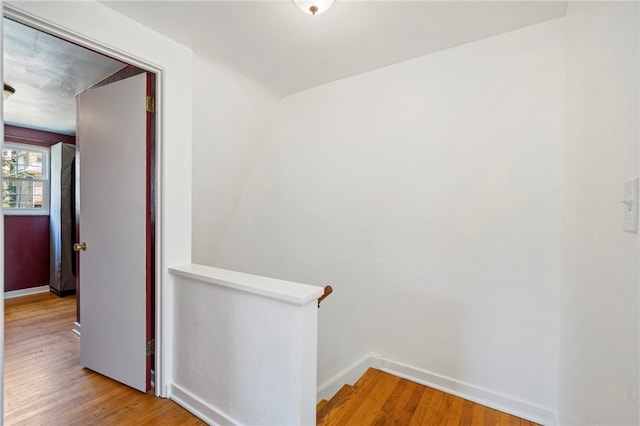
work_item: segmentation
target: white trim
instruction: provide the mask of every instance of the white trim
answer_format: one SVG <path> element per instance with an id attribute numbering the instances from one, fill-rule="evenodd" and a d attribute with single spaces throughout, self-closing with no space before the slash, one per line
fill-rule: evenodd
<path id="1" fill-rule="evenodd" d="M 169 398 L 205 422 L 210 425 L 238 425 L 241 423 L 227 415 L 221 410 L 209 404 L 173 382 L 169 386 Z"/>
<path id="2" fill-rule="evenodd" d="M 3 179 L 13 179 L 23 181 L 43 182 L 42 208 L 14 208 L 2 207 L 2 211 L 5 215 L 18 216 L 49 216 L 50 212 L 51 172 L 50 173 L 51 163 L 51 152 L 50 148 L 41 146 L 18 142 L 10 142 L 4 141 L 2 149 L 11 149 L 39 153 L 42 155 L 42 164 L 41 169 L 42 177 L 38 179 L 21 178 L 12 176 L 3 176 Z M 4 196 L 4 188 L 3 193 Z"/>
<path id="3" fill-rule="evenodd" d="M 34 294 L 45 293 L 50 291 L 50 287 L 47 283 L 46 285 L 10 291 L 4 292 L 4 299 L 8 299 L 25 296 Z"/>
<path id="4" fill-rule="evenodd" d="M 171 365 L 170 366 L 172 348 L 171 344 L 172 322 L 171 310 L 173 301 L 171 292 L 168 288 L 171 284 L 169 279 L 164 278 L 169 275 L 164 259 L 166 254 L 164 239 L 164 232 L 166 228 L 163 209 L 164 203 L 165 174 L 164 169 L 164 129 L 162 125 L 164 114 L 164 74 L 162 70 L 158 70 L 155 74 L 155 83 L 156 87 L 155 100 L 156 115 L 155 120 L 156 129 L 155 162 L 156 166 L 155 185 L 155 200 L 156 204 L 155 219 L 155 276 L 156 280 L 155 319 L 154 337 L 155 341 L 154 364 L 154 395 L 161 397 L 169 398 L 169 389 Z"/>
<path id="5" fill-rule="evenodd" d="M 551 426 L 555 425 L 555 414 L 549 409 L 478 386 L 443 376 L 387 359 L 381 359 L 382 365 L 381 370 L 389 373 L 445 392 L 480 404 L 510 414 L 538 423 Z"/>
<path id="6" fill-rule="evenodd" d="M 551 409 L 543 407 L 478 386 L 447 377 L 385 358 L 381 355 L 372 352 L 367 354 L 317 388 L 317 401 L 324 399 L 329 400 L 345 384 L 353 385 L 364 373 L 369 368 L 375 368 L 394 375 L 468 400 L 521 418 L 545 425 L 552 426 L 556 425 L 556 415 Z"/>
<path id="7" fill-rule="evenodd" d="M 196 264 L 168 268 L 172 273 L 189 278 L 241 291 L 266 297 L 300 306 L 304 305 L 320 297 L 323 293 L 322 287 L 277 279 L 207 266 Z"/>
<path id="8" fill-rule="evenodd" d="M 126 53 L 122 51 L 104 44 L 97 40 L 92 40 L 80 33 L 74 32 L 59 25 L 46 20 L 19 9 L 17 4 L 13 4 L 3 3 L 3 16 L 19 22 L 68 41 L 77 44 L 81 47 L 87 48 L 101 54 L 106 55 L 150 72 L 158 73 L 162 70 L 147 62 L 143 59 Z"/>
<path id="9" fill-rule="evenodd" d="M 132 65 L 155 74 L 156 94 L 155 140 L 156 162 L 155 201 L 156 227 L 155 231 L 156 243 L 155 249 L 156 263 L 155 285 L 156 289 L 155 311 L 155 321 L 156 325 L 155 336 L 156 345 L 155 352 L 155 380 L 160 385 L 155 388 L 155 396 L 168 397 L 168 384 L 164 373 L 169 371 L 165 354 L 169 354 L 170 348 L 164 330 L 171 330 L 165 323 L 169 321 L 166 317 L 169 313 L 169 301 L 165 293 L 164 268 L 164 246 L 163 237 L 165 229 L 163 217 L 164 170 L 163 166 L 164 136 L 163 128 L 164 120 L 163 110 L 164 88 L 164 69 L 143 58 L 132 55 L 98 40 L 92 39 L 82 33 L 71 31 L 60 24 L 43 19 L 29 12 L 19 9 L 19 6 L 3 3 L 2 7 L 3 17 L 7 17 L 58 37 Z"/>
<path id="10" fill-rule="evenodd" d="M 72 330 L 73 333 L 79 337 L 81 336 L 81 325 L 78 321 L 74 322 L 74 326 Z"/>
<path id="11" fill-rule="evenodd" d="M 338 373 L 333 377 L 317 388 L 317 402 L 324 399 L 329 400 L 346 384 L 353 386 L 362 376 L 366 372 L 368 368 L 380 368 L 382 363 L 375 362 L 381 359 L 381 355 L 372 352 L 365 355 Z"/>

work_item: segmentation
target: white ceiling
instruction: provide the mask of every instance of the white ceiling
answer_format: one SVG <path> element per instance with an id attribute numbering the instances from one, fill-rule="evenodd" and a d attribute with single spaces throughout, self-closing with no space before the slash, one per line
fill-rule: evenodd
<path id="1" fill-rule="evenodd" d="M 332 8 L 319 16 L 311 16 L 301 12 L 292 1 L 263 0 L 259 1 L 103 1 L 105 5 L 191 48 L 200 54 L 229 65 L 247 76 L 259 81 L 281 96 L 416 57 L 565 15 L 567 1 L 362 1 L 336 0 Z"/>
<path id="2" fill-rule="evenodd" d="M 564 16 L 567 2 L 563 1 L 381 1 L 336 0 L 332 8 L 317 17 L 302 13 L 291 0 L 231 1 L 162 1 L 102 1 L 105 5 L 191 48 L 199 54 L 232 67 L 239 72 L 262 83 L 278 95 L 282 96 L 329 82 L 539 22 Z M 75 95 L 122 68 L 124 64 L 9 20 L 4 19 L 4 81 L 16 88 L 16 94 L 4 102 L 4 117 L 6 123 L 70 134 L 75 134 Z"/>
<path id="3" fill-rule="evenodd" d="M 4 82 L 12 86 L 17 92 L 4 102 L 4 121 L 9 124 L 52 131 L 65 134 L 75 134 L 76 108 L 75 95 L 126 66 L 120 62 L 49 35 L 5 18 L 3 22 L 3 74 Z"/>

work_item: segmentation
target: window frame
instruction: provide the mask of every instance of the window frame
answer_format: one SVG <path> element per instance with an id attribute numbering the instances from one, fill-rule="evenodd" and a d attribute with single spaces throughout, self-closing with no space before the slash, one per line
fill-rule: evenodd
<path id="1" fill-rule="evenodd" d="M 4 215 L 23 216 L 50 216 L 50 195 L 51 191 L 50 170 L 51 166 L 50 161 L 50 149 L 47 147 L 15 142 L 5 141 L 2 146 L 2 150 L 7 149 L 13 149 L 38 153 L 42 154 L 42 178 L 32 180 L 43 182 L 43 208 L 11 208 L 2 206 L 2 211 Z M 2 184 L 3 192 L 2 196 L 4 197 L 4 184 L 5 176 L 1 173 L 0 178 Z M 28 180 L 24 178 L 9 178 Z"/>

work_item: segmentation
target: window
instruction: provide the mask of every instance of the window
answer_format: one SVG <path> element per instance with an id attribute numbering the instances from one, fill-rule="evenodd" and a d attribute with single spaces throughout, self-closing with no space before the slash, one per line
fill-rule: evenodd
<path id="1" fill-rule="evenodd" d="M 45 215 L 49 214 L 49 149 L 20 144 L 5 143 L 2 152 L 2 165 L 3 209 L 5 214 L 38 214 Z"/>

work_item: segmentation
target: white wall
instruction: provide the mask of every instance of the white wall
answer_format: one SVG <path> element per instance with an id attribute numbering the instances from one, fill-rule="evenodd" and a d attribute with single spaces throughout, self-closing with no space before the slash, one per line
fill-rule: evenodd
<path id="1" fill-rule="evenodd" d="M 165 266 L 191 261 L 191 93 L 183 87 L 194 87 L 194 110 L 194 174 L 209 184 L 194 188 L 194 235 L 194 259 L 224 267 L 317 284 L 333 283 L 335 291 L 320 311 L 319 383 L 372 349 L 390 358 L 546 407 L 559 406 L 561 424 L 638 424 L 638 237 L 620 231 L 622 180 L 638 174 L 638 4 L 571 3 L 566 19 L 529 27 L 293 95 L 274 108 L 269 92 L 218 66 L 192 56 L 190 51 L 96 3 L 19 2 L 13 5 L 78 35 L 102 42 L 165 69 L 164 158 L 172 160 L 164 179 Z M 205 102 L 204 95 L 221 94 L 229 109 Z M 563 32 L 567 24 L 567 78 L 565 84 Z M 208 156 L 218 162 L 214 170 L 199 160 Z M 248 178 L 237 212 L 233 213 L 247 174 Z M 190 83 L 194 77 L 204 85 L 202 92 Z M 557 349 L 560 353 L 560 379 L 557 375 Z M 560 147 L 564 123 L 566 148 Z M 559 304 L 561 265 L 564 280 Z M 562 320 L 560 340 L 555 320 Z M 214 184 L 226 178 L 228 186 Z"/>
<path id="2" fill-rule="evenodd" d="M 192 233 L 193 263 L 213 264 L 220 243 L 224 237 L 230 220 L 236 208 L 249 172 L 262 146 L 269 125 L 274 122 L 273 116 L 277 111 L 277 98 L 264 87 L 225 67 L 195 54 L 193 61 L 193 190 L 195 195 L 193 199 L 193 229 Z"/>
<path id="3" fill-rule="evenodd" d="M 555 407 L 557 388 L 557 326 L 561 257 L 560 240 L 564 74 L 563 26 L 561 20 L 540 24 L 399 64 L 292 95 L 282 101 L 282 115 L 249 178 L 238 209 L 216 259 L 215 266 L 314 284 L 332 283 L 334 291 L 320 310 L 319 384 L 370 351 L 381 352 L 385 357 L 550 409 Z"/>
<path id="4" fill-rule="evenodd" d="M 184 406 L 193 411 L 209 424 L 274 425 L 315 425 L 316 411 L 317 326 L 318 311 L 316 299 L 323 293 L 321 288 L 198 265 L 185 265 L 171 270 L 178 277 L 175 292 L 176 319 L 175 324 L 175 363 L 171 395 Z"/>
<path id="5" fill-rule="evenodd" d="M 638 402 L 639 312 L 639 263 L 638 234 L 622 232 L 623 181 L 638 174 L 640 61 L 639 52 L 639 5 L 635 2 L 576 2 L 569 5 L 567 13 L 566 155 L 566 183 L 564 225 L 564 270 L 562 294 L 559 416 L 561 424 L 579 424 L 636 425 L 640 423 Z"/>
<path id="6" fill-rule="evenodd" d="M 158 323 L 168 330 L 171 326 L 172 277 L 168 274 L 168 266 L 189 263 L 191 259 L 191 132 L 192 126 L 191 103 L 191 92 L 183 87 L 191 87 L 192 73 L 192 52 L 183 46 L 131 20 L 96 2 L 91 1 L 75 2 L 18 2 L 9 2 L 14 11 L 13 15 L 26 19 L 44 29 L 62 31 L 67 38 L 133 63 L 145 62 L 161 69 L 158 111 L 162 118 L 159 134 L 161 141 L 160 156 L 164 167 L 161 179 L 159 201 L 162 205 L 157 224 L 161 229 L 162 256 L 158 267 L 162 282 L 160 292 L 165 303 L 155 308 L 159 318 Z M 157 371 L 169 373 L 171 337 L 157 334 L 156 338 L 161 346 L 157 359 L 156 370 L 157 390 L 164 394 L 164 386 L 172 379 L 167 375 L 160 375 Z"/>

